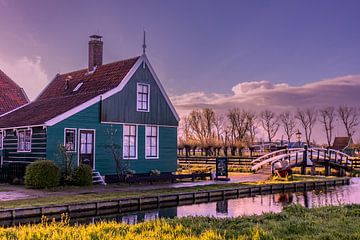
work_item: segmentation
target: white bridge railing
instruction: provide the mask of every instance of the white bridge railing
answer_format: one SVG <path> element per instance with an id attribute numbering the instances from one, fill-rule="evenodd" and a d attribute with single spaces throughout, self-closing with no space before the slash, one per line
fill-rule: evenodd
<path id="1" fill-rule="evenodd" d="M 305 148 L 294 148 L 292 149 L 284 149 L 272 152 L 255 159 L 251 162 L 253 165 L 251 170 L 255 172 L 267 165 L 272 165 L 277 162 L 281 162 L 285 160 L 288 160 L 290 164 L 295 164 L 299 163 L 303 160 Z M 333 149 L 317 148 L 307 148 L 307 159 L 313 162 L 316 161 L 328 161 L 342 165 L 347 166 L 351 165 L 350 156 L 342 152 Z"/>

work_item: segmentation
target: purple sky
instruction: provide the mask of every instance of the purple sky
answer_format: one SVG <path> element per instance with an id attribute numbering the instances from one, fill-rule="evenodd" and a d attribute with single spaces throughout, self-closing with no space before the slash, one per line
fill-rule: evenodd
<path id="1" fill-rule="evenodd" d="M 232 106 L 265 108 L 272 104 L 275 108 L 282 109 L 300 106 L 341 104 L 358 105 L 360 98 L 360 27 L 360 1 L 342 0 L 314 0 L 292 1 L 285 0 L 253 1 L 223 1 L 199 0 L 167 1 L 80 1 L 0 0 L 0 68 L 21 85 L 33 99 L 47 83 L 59 72 L 65 72 L 82 68 L 87 66 L 87 46 L 88 36 L 94 33 L 104 35 L 104 63 L 140 55 L 143 28 L 147 31 L 148 56 L 179 112 L 185 115 L 194 106 L 212 106 L 220 111 Z"/>

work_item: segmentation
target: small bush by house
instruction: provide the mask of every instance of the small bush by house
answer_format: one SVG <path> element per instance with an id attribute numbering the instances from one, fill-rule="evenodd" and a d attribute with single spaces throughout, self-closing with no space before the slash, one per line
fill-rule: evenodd
<path id="1" fill-rule="evenodd" d="M 39 160 L 34 162 L 27 166 L 25 174 L 25 185 L 32 188 L 49 188 L 58 186 L 60 182 L 60 171 L 58 167 L 52 161 L 48 160 Z"/>
<path id="2" fill-rule="evenodd" d="M 78 186 L 85 186 L 92 185 L 92 170 L 90 166 L 83 164 L 82 164 L 73 171 L 72 178 L 72 184 Z"/>

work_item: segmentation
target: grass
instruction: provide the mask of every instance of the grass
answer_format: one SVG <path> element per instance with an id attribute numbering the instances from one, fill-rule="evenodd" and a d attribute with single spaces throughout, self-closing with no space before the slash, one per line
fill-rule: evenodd
<path id="1" fill-rule="evenodd" d="M 120 189 L 125 185 L 113 186 L 115 185 L 109 186 L 115 190 L 110 192 L 95 193 L 89 192 L 85 194 L 74 193 L 61 195 L 62 196 L 50 196 L 46 197 L 25 199 L 19 200 L 5 201 L 1 202 L 0 209 L 39 206 L 43 206 L 53 204 L 65 204 L 92 201 L 96 201 L 116 199 L 122 199 L 135 197 L 154 196 L 165 194 L 192 192 L 197 192 L 211 190 L 220 190 L 258 185 L 273 184 L 279 184 L 284 183 L 284 180 L 274 179 L 275 180 L 260 181 L 256 182 L 240 183 L 212 184 L 212 185 L 176 188 L 168 188 L 152 189 L 140 191 L 138 189 L 123 191 Z M 323 177 L 309 176 L 294 175 L 294 177 L 289 183 L 306 181 L 323 180 L 328 178 Z M 66 191 L 66 187 L 59 191 Z M 115 189 L 118 188 L 118 191 Z"/>
<path id="2" fill-rule="evenodd" d="M 307 209 L 298 205 L 293 205 L 286 208 L 280 214 L 269 213 L 259 216 L 244 217 L 223 219 L 218 219 L 206 217 L 189 217 L 177 219 L 165 219 L 130 225 L 113 222 L 102 222 L 93 224 L 70 226 L 67 217 L 61 223 L 49 222 L 44 218 L 42 224 L 18 226 L 9 228 L 0 228 L 0 239 L 31 239 L 35 240 L 40 239 L 49 239 L 53 240 L 64 239 L 129 239 L 140 240 L 152 239 L 156 240 L 169 239 L 201 239 L 205 240 L 236 239 L 323 239 L 335 240 L 348 239 L 360 239 L 360 205 L 355 205 L 324 207 L 312 209 Z"/>

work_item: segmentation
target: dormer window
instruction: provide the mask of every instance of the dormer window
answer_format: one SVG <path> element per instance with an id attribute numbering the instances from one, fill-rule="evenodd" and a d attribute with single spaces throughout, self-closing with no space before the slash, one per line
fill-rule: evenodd
<path id="1" fill-rule="evenodd" d="M 83 82 L 81 82 L 73 89 L 73 93 L 74 92 L 78 91 L 83 84 Z"/>
<path id="2" fill-rule="evenodd" d="M 148 84 L 138 83 L 137 86 L 137 111 L 148 112 L 149 112 L 150 105 L 150 85 Z"/>

